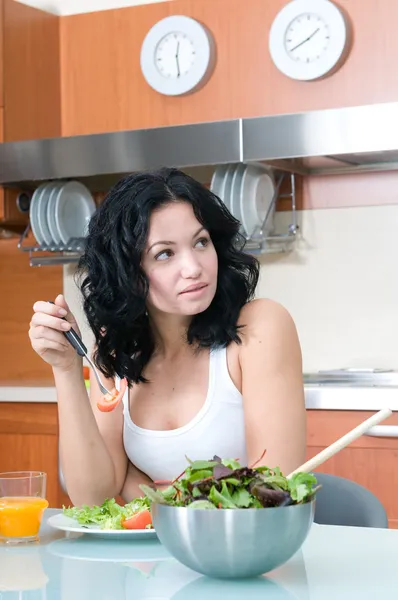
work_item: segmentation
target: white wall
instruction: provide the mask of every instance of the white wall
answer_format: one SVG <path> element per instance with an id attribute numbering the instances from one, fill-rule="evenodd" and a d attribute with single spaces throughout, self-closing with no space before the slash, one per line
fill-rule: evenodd
<path id="1" fill-rule="evenodd" d="M 89 354 L 91 354 L 94 341 L 94 337 L 86 321 L 82 306 L 82 298 L 79 290 L 75 282 L 74 274 L 75 272 L 75 265 L 66 265 L 63 267 L 64 279 L 64 288 L 63 292 L 70 308 L 77 320 L 83 340 L 88 350 Z"/>
<path id="2" fill-rule="evenodd" d="M 358 366 L 398 368 L 398 205 L 349 208 L 306 210 L 299 213 L 302 237 L 295 252 L 284 255 L 269 255 L 262 258 L 261 280 L 258 289 L 258 295 L 272 298 L 280 302 L 291 312 L 298 328 L 303 354 L 304 372 L 310 372 L 325 368 Z M 82 319 L 78 297 L 67 267 L 65 271 L 65 294 Z M 291 213 L 279 213 L 277 217 L 279 229 L 286 227 Z M 90 343 L 91 333 L 84 327 L 84 335 Z"/>
<path id="3" fill-rule="evenodd" d="M 102 10 L 118 8 L 137 5 L 148 4 L 158 2 L 171 1 L 169 0 L 17 0 L 22 3 L 49 12 L 59 15 L 68 15 L 93 12 Z"/>
<path id="4" fill-rule="evenodd" d="M 299 244 L 298 251 L 285 256 L 269 256 L 262 259 L 261 281 L 258 287 L 258 295 L 272 298 L 282 303 L 292 314 L 297 326 L 302 346 L 304 369 L 308 372 L 326 368 L 351 367 L 375 367 L 398 368 L 398 271 L 397 267 L 398 247 L 398 205 L 303 211 L 300 215 L 303 239 Z M 285 214 L 277 217 L 287 222 Z"/>

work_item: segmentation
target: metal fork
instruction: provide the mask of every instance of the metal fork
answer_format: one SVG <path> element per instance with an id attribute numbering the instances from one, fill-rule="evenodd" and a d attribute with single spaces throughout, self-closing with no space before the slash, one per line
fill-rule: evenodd
<path id="1" fill-rule="evenodd" d="M 94 364 L 88 354 L 87 349 L 80 337 L 71 326 L 70 330 L 63 332 L 64 335 L 76 351 L 79 356 L 84 356 L 89 363 L 92 368 L 100 389 L 103 394 L 105 395 L 109 394 L 113 395 L 102 383 L 98 372 Z M 63 320 L 67 321 L 66 317 L 62 317 Z M 55 302 L 48 301 L 52 304 Z"/>

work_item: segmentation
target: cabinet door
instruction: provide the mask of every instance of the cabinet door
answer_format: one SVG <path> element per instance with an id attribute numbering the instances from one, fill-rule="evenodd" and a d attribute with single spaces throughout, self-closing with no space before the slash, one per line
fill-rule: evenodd
<path id="1" fill-rule="evenodd" d="M 51 367 L 38 356 L 32 349 L 28 333 L 29 325 L 33 312 L 33 304 L 40 299 L 53 299 L 63 290 L 63 274 L 62 265 L 47 266 L 42 269 L 29 267 L 29 255 L 20 251 L 17 247 L 16 239 L 0 239 L 0 279 L 1 283 L 0 306 L 0 313 L 3 317 L 0 329 L 0 348 L 2 348 L 0 366 L 0 379 L 1 385 L 18 385 L 22 386 L 37 385 L 54 385 L 54 381 Z M 24 403 L 29 414 L 35 415 L 35 408 L 37 404 Z M 47 406 L 46 411 L 55 410 L 54 417 L 56 423 L 57 406 Z"/>
<path id="2" fill-rule="evenodd" d="M 21 234 L 27 226 L 28 220 L 28 213 L 21 213 L 18 209 L 16 200 L 20 191 L 11 189 L 4 190 L 1 186 L 0 189 L 0 229 L 4 229 L 11 233 Z M 0 143 L 4 142 L 4 110 L 2 107 L 2 96 L 1 51 L 2 46 L 1 45 L 1 22 L 2 0 L 0 0 Z"/>
<path id="3" fill-rule="evenodd" d="M 50 507 L 59 507 L 61 503 L 61 493 L 58 478 L 58 437 L 57 404 L 47 403 L 11 403 L 5 402 L 0 404 L 0 471 L 40 470 L 47 473 L 47 497 Z"/>
<path id="4" fill-rule="evenodd" d="M 17 206 L 17 198 L 20 192 L 19 190 L 4 189 L 0 188 L 0 228 L 16 236 L 22 234 L 26 228 L 29 220 L 29 215 L 25 211 L 24 213 L 20 212 Z M 17 238 L 14 241 L 15 247 L 17 244 Z M 0 109 L 0 115 L 1 113 L 2 109 Z"/>
<path id="5" fill-rule="evenodd" d="M 0 16 L 0 78 L 0 92 L 2 97 L 2 83 L 3 85 L 2 68 L 2 19 Z M 0 222 L 4 220 L 5 211 L 4 198 L 4 190 L 0 186 Z M 0 143 L 4 142 L 4 129 L 3 124 L 4 112 L 3 108 L 0 108 Z M 2 0 L 0 0 L 0 13 L 2 16 Z"/>
<path id="6" fill-rule="evenodd" d="M 3 50 L 4 32 L 3 30 L 4 26 L 4 21 L 3 12 L 4 8 L 3 4 L 3 0 L 0 0 L 0 107 L 4 107 L 4 86 L 3 82 L 4 78 L 4 54 Z M 1 137 L 0 142 L 3 141 Z"/>
<path id="7" fill-rule="evenodd" d="M 372 437 L 364 435 L 358 439 L 319 467 L 317 471 L 333 474 L 350 479 L 366 487 L 379 498 L 387 511 L 390 528 L 398 528 L 398 437 Z M 372 412 L 354 411 L 345 411 L 313 410 L 308 412 L 307 458 L 309 459 L 372 415 Z M 391 418 L 385 421 L 383 425 L 398 425 L 398 415 L 394 414 Z"/>

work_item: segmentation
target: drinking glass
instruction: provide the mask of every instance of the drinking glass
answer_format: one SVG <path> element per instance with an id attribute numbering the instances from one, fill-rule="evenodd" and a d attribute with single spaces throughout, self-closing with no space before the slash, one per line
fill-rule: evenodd
<path id="1" fill-rule="evenodd" d="M 44 510 L 49 506 L 46 497 L 46 473 L 38 471 L 0 472 L 0 542 L 11 544 L 25 543 L 38 541 L 38 535 Z"/>

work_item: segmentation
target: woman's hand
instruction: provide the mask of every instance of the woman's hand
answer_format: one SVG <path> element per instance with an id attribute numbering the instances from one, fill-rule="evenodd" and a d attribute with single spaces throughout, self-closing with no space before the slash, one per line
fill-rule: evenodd
<path id="1" fill-rule="evenodd" d="M 36 302 L 33 307 L 34 311 L 30 324 L 29 335 L 32 347 L 40 357 L 54 368 L 64 371 L 68 371 L 81 364 L 82 359 L 78 355 L 75 350 L 62 333 L 69 330 L 72 327 L 80 336 L 80 332 L 77 323 L 66 302 L 63 295 L 58 295 L 55 301 L 55 305 L 49 302 L 41 301 Z M 62 318 L 66 317 L 67 321 Z"/>

